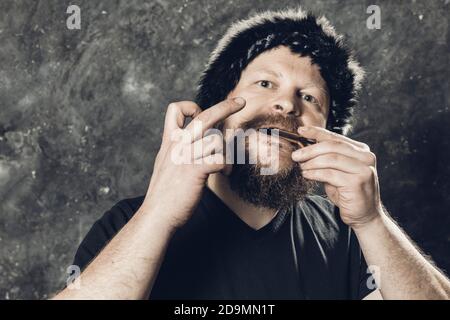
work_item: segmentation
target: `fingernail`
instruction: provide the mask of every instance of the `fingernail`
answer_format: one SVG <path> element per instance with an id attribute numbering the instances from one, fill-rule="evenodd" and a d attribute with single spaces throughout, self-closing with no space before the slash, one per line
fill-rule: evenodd
<path id="1" fill-rule="evenodd" d="M 310 128 L 306 127 L 302 127 L 304 126 L 298 128 L 299 133 L 300 132 L 305 132 Z"/>
<path id="2" fill-rule="evenodd" d="M 233 101 L 237 103 L 238 105 L 243 106 L 244 106 L 246 102 L 244 98 L 240 97 L 235 97 L 237 98 L 233 98 Z"/>

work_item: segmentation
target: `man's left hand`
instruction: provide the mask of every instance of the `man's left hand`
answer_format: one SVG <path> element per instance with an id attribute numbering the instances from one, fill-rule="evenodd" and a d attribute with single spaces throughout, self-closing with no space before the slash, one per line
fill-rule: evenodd
<path id="1" fill-rule="evenodd" d="M 303 174 L 306 179 L 318 181 L 324 183 L 325 190 L 329 198 L 340 210 L 341 219 L 348 225 L 354 228 L 363 226 L 379 216 L 382 212 L 378 179 L 376 168 L 376 158 L 367 145 L 344 136 L 319 127 L 309 126 L 298 128 L 299 134 L 306 138 L 315 139 L 317 143 L 297 150 L 292 153 L 292 159 L 300 164 Z"/>

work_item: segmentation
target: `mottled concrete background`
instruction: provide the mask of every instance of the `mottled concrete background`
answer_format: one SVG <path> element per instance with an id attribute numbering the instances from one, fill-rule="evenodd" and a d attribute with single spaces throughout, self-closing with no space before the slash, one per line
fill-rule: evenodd
<path id="1" fill-rule="evenodd" d="M 233 20 L 262 9 L 276 9 L 301 3 L 304 7 L 322 12 L 349 38 L 368 74 L 353 138 L 369 143 L 377 155 L 382 195 L 385 205 L 414 240 L 443 268 L 450 272 L 449 130 L 450 124 L 449 98 L 448 31 L 449 1 L 306 1 L 188 1 L 172 0 L 150 1 L 19 1 L 1 0 L 0 5 L 0 299 L 47 298 L 65 284 L 66 269 L 71 263 L 77 246 L 93 222 L 106 210 L 122 198 L 140 195 L 146 190 L 155 154 L 158 150 L 164 112 L 168 103 L 175 100 L 193 99 L 196 82 L 215 40 Z M 368 30 L 366 9 L 369 4 L 381 5 L 382 21 L 381 30 Z M 68 4 L 78 4 L 81 9 L 81 30 L 67 30 L 66 25 Z"/>

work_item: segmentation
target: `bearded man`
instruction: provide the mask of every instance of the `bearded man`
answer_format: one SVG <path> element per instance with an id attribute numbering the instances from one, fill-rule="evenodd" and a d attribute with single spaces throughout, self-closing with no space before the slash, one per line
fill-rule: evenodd
<path id="1" fill-rule="evenodd" d="M 95 223 L 79 247 L 74 263 L 82 269 L 80 289 L 63 291 L 55 298 L 160 299 L 436 299 L 450 297 L 449 280 L 424 257 L 387 213 L 381 202 L 376 167 L 376 158 L 367 145 L 347 137 L 352 115 L 364 73 L 345 43 L 325 18 L 318 18 L 299 9 L 272 12 L 268 11 L 233 24 L 219 42 L 200 80 L 196 101 L 183 101 L 170 104 L 167 110 L 162 141 L 146 195 L 120 201 Z M 242 164 L 230 161 L 223 147 L 236 142 L 234 130 L 252 130 L 244 139 L 245 160 Z M 316 143 L 303 145 L 275 135 L 265 140 L 263 129 L 289 131 Z M 313 185 L 322 182 L 327 196 L 315 195 Z M 277 170 L 271 174 L 262 174 L 261 169 L 275 162 Z M 173 161 L 179 151 L 191 161 Z M 266 152 L 275 147 L 278 153 Z"/>

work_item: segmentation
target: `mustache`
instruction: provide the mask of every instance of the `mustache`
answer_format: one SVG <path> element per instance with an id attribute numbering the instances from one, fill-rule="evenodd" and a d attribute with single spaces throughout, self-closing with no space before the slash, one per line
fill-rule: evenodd
<path id="1" fill-rule="evenodd" d="M 255 129 L 257 130 L 263 128 L 267 128 L 274 127 L 278 129 L 282 129 L 291 132 L 296 132 L 297 128 L 302 125 L 297 119 L 292 117 L 288 117 L 278 114 L 274 115 L 261 115 L 254 118 L 241 124 L 241 128 L 244 130 L 251 129 Z"/>

